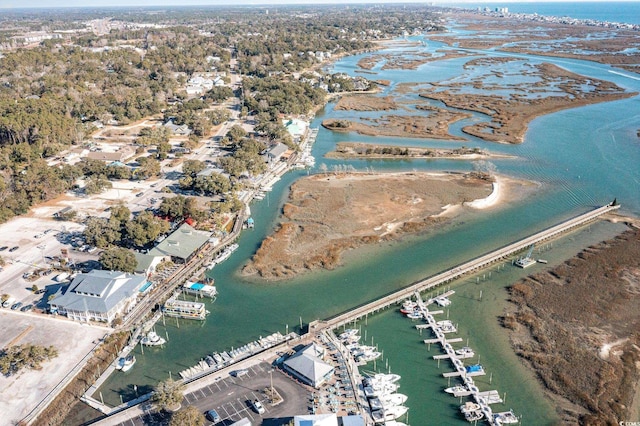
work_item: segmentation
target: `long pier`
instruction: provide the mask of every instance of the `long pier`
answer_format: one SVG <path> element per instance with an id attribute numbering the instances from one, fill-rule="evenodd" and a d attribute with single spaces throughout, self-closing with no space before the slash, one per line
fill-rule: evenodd
<path id="1" fill-rule="evenodd" d="M 416 292 L 424 292 L 478 270 L 496 262 L 500 261 L 534 244 L 547 240 L 592 221 L 606 213 L 617 209 L 621 206 L 611 203 L 591 211 L 566 220 L 561 223 L 481 256 L 415 283 L 403 289 L 324 321 L 311 323 L 310 328 L 320 327 L 334 329 L 364 317 L 369 314 L 386 308 L 411 297 Z"/>

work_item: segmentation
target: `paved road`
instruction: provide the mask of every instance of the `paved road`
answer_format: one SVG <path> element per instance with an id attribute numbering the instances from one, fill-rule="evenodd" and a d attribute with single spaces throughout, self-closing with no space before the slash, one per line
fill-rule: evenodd
<path id="1" fill-rule="evenodd" d="M 203 413 L 211 409 L 215 409 L 223 420 L 216 425 L 228 425 L 246 416 L 253 424 L 261 424 L 264 418 L 275 419 L 281 419 L 309 412 L 307 401 L 310 395 L 309 390 L 291 379 L 282 372 L 263 362 L 248 368 L 248 374 L 241 377 L 234 377 L 230 376 L 185 395 L 183 406 L 192 405 L 198 408 Z M 154 424 L 164 424 L 169 421 L 169 416 L 160 414 L 153 414 L 149 413 L 117 424 L 123 426 L 140 426 Z M 272 407 L 262 390 L 271 386 L 271 379 L 270 370 L 273 378 L 273 386 L 283 398 L 284 403 Z M 266 412 L 261 416 L 249 405 L 251 400 L 261 400 Z"/>

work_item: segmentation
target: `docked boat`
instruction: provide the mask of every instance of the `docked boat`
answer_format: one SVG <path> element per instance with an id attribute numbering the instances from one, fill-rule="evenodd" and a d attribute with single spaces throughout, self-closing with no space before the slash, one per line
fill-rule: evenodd
<path id="1" fill-rule="evenodd" d="M 401 376 L 397 374 L 391 374 L 379 373 L 372 376 L 375 381 L 391 383 L 395 383 L 401 379 Z"/>
<path id="2" fill-rule="evenodd" d="M 518 423 L 519 420 L 512 410 L 510 410 L 510 411 L 498 413 L 493 414 L 494 422 L 499 425 L 506 424 L 513 424 Z"/>
<path id="3" fill-rule="evenodd" d="M 475 356 L 475 352 L 468 346 L 464 346 L 466 347 L 460 349 L 456 349 L 456 355 L 457 355 L 462 358 L 472 358 Z"/>
<path id="4" fill-rule="evenodd" d="M 358 329 L 347 329 L 337 337 L 341 340 L 350 340 L 354 337 L 358 335 L 359 331 Z"/>
<path id="5" fill-rule="evenodd" d="M 175 317 L 189 319 L 204 320 L 208 312 L 205 308 L 205 304 L 200 302 L 194 302 L 178 300 L 172 298 L 166 301 L 163 310 L 163 314 L 170 317 Z"/>
<path id="6" fill-rule="evenodd" d="M 229 258 L 233 252 L 235 252 L 239 247 L 238 243 L 234 243 L 228 246 L 214 258 L 213 262 L 214 264 L 218 264 L 223 262 Z"/>
<path id="7" fill-rule="evenodd" d="M 450 387 L 445 389 L 445 392 L 448 393 L 453 394 L 467 392 L 468 390 L 465 386 L 461 385 L 457 385 L 457 386 Z"/>
<path id="8" fill-rule="evenodd" d="M 143 337 L 140 341 L 142 345 L 149 346 L 160 346 L 166 343 L 166 340 L 160 336 L 154 331 L 149 331 L 146 336 Z"/>
<path id="9" fill-rule="evenodd" d="M 482 419 L 484 415 L 481 410 L 477 410 L 479 411 L 472 411 L 464 413 L 465 419 L 470 422 L 475 422 Z"/>
<path id="10" fill-rule="evenodd" d="M 438 306 L 445 307 L 450 305 L 451 303 L 451 302 L 447 297 L 443 296 L 439 297 L 435 297 L 434 301 Z"/>
<path id="11" fill-rule="evenodd" d="M 358 362 L 368 363 L 373 361 L 380 357 L 382 355 L 381 352 L 375 351 L 368 351 L 356 357 Z"/>
<path id="12" fill-rule="evenodd" d="M 407 413 L 408 409 L 408 407 L 400 405 L 399 406 L 395 406 L 385 407 L 384 411 L 384 415 L 385 421 L 390 421 L 395 420 L 400 417 Z"/>
<path id="13" fill-rule="evenodd" d="M 391 394 L 381 395 L 379 399 L 384 407 L 387 407 L 395 405 L 398 406 L 404 404 L 408 399 L 407 395 L 396 393 Z"/>
<path id="14" fill-rule="evenodd" d="M 473 402 L 468 401 L 463 405 L 460 406 L 460 411 L 464 414 L 468 412 L 476 411 L 480 411 L 482 407 L 478 404 Z"/>
<path id="15" fill-rule="evenodd" d="M 485 373 L 483 368 L 482 365 L 478 364 L 474 364 L 465 367 L 465 371 L 467 375 L 484 375 Z"/>
<path id="16" fill-rule="evenodd" d="M 440 329 L 443 333 L 453 333 L 457 332 L 457 329 L 450 320 L 444 320 L 442 321 L 438 321 L 436 324 Z"/>
<path id="17" fill-rule="evenodd" d="M 413 312 L 406 314 L 406 317 L 410 319 L 421 319 L 422 317 L 422 313 L 414 311 L 415 312 Z"/>
<path id="18" fill-rule="evenodd" d="M 136 359 L 134 355 L 128 355 L 127 357 L 123 357 L 119 359 L 116 368 L 124 372 L 128 371 L 132 368 L 136 361 Z"/>
<path id="19" fill-rule="evenodd" d="M 198 296 L 204 296 L 212 298 L 215 298 L 217 294 L 217 290 L 215 286 L 210 285 L 197 282 L 191 282 L 187 281 L 183 286 L 184 292 Z"/>

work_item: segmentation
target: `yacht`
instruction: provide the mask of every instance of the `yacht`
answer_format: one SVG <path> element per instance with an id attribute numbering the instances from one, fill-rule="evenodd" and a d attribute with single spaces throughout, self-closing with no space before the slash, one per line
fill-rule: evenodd
<path id="1" fill-rule="evenodd" d="M 362 354 L 357 357 L 357 361 L 367 363 L 373 361 L 378 358 L 382 355 L 381 352 L 373 351 L 369 351 Z"/>
<path id="2" fill-rule="evenodd" d="M 162 345 L 166 343 L 166 339 L 165 339 L 161 337 L 154 331 L 149 331 L 146 336 L 145 336 L 141 339 L 141 343 L 142 345 L 151 346 L 158 346 Z"/>
<path id="3" fill-rule="evenodd" d="M 349 340 L 357 335 L 358 335 L 359 331 L 358 329 L 346 329 L 345 331 L 338 336 L 340 340 Z"/>

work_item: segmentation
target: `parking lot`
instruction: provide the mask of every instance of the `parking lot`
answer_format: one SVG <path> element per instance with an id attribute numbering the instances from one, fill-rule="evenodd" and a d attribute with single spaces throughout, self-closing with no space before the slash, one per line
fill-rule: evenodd
<path id="1" fill-rule="evenodd" d="M 185 395 L 183 406 L 194 405 L 203 413 L 214 408 L 222 419 L 215 425 L 229 425 L 245 417 L 249 419 L 253 425 L 277 425 L 286 424 L 294 415 L 307 414 L 309 397 L 311 392 L 308 388 L 298 383 L 281 371 L 264 362 L 247 368 L 247 374 L 237 377 L 230 375 L 213 383 Z M 147 406 L 148 414 L 119 424 L 125 426 L 159 424 L 168 423 L 169 417 L 151 413 L 151 407 Z M 264 394 L 263 389 L 271 387 L 271 379 L 275 390 L 283 397 L 283 402 L 275 406 L 271 405 L 268 397 Z M 266 411 L 260 416 L 250 402 L 255 400 L 260 401 Z M 214 424 L 207 420 L 208 425 Z"/>

